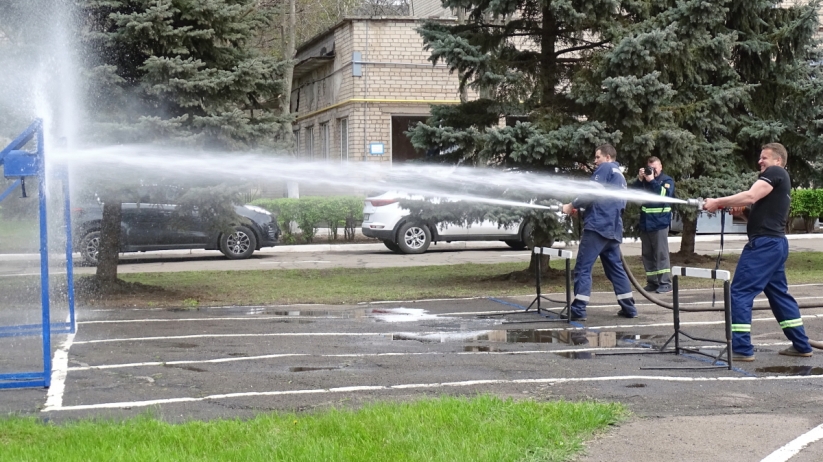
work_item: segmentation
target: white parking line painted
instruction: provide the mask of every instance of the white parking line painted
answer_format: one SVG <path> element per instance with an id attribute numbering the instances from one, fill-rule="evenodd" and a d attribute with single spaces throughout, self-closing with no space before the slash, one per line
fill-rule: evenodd
<path id="1" fill-rule="evenodd" d="M 297 261 L 287 262 L 281 261 L 269 262 L 265 261 L 267 262 L 260 262 L 261 265 L 273 264 L 281 264 L 300 263 L 332 263 L 329 261 Z"/>
<path id="2" fill-rule="evenodd" d="M 351 336 L 356 337 L 379 336 L 391 337 L 398 334 L 405 334 L 409 332 L 358 332 L 354 333 L 344 332 L 332 332 L 314 333 L 310 332 L 300 333 L 287 333 L 235 334 L 203 334 L 171 336 L 120 338 L 101 339 L 73 342 L 78 345 L 83 344 L 148 341 L 159 340 L 169 340 L 199 338 L 261 337 L 309 337 L 332 336 Z M 529 329 L 538 332 L 584 330 L 640 328 L 657 327 L 670 327 L 672 323 L 667 322 L 663 323 L 609 325 L 597 326 L 565 327 L 538 329 Z M 725 321 L 704 321 L 680 322 L 681 326 L 716 325 L 725 323 Z M 441 334 L 446 331 L 433 331 L 429 332 L 416 332 L 417 335 L 426 335 Z M 773 317 L 763 318 L 753 318 L 752 322 L 770 321 L 775 322 Z M 803 315 L 802 318 L 820 318 L 822 315 Z M 489 332 L 488 330 L 476 331 L 478 335 Z"/>
<path id="3" fill-rule="evenodd" d="M 532 254 L 528 253 L 525 253 L 521 254 L 509 254 L 497 255 L 497 257 L 504 258 L 511 258 L 518 257 L 529 256 Z"/>
<path id="4" fill-rule="evenodd" d="M 190 322 L 213 321 L 217 322 L 222 321 L 249 321 L 272 320 L 280 320 L 284 319 L 295 320 L 322 319 L 340 319 L 344 316 L 302 316 L 298 315 L 290 316 L 257 316 L 252 314 L 244 317 L 215 317 L 193 318 L 169 319 L 158 319 L 154 318 L 140 319 L 110 320 L 84 321 L 77 324 L 108 324 L 135 323 Z M 341 314 L 347 313 L 344 311 L 340 311 Z"/>
<path id="5" fill-rule="evenodd" d="M 812 380 L 823 379 L 823 376 L 779 376 L 757 377 L 740 376 L 718 377 L 653 376 L 630 375 L 632 376 L 623 376 L 568 378 L 514 379 L 495 379 L 452 382 L 389 385 L 383 386 L 352 386 L 335 388 L 233 393 L 211 395 L 202 397 L 183 397 L 142 401 L 101 403 L 86 405 L 78 405 L 44 408 L 42 412 L 129 408 L 189 402 L 200 402 L 210 400 L 266 396 L 283 396 L 303 394 L 315 394 L 338 393 L 361 391 L 389 391 L 393 390 L 472 386 L 479 385 L 520 384 L 550 384 L 591 382 L 640 380 L 674 382 L 729 382 L 752 381 L 789 380 Z"/>
<path id="6" fill-rule="evenodd" d="M 144 341 L 201 338 L 220 338 L 243 337 L 271 337 L 294 336 L 314 337 L 329 336 L 357 336 L 361 337 L 370 336 L 391 336 L 393 333 L 277 333 L 255 334 L 243 333 L 245 334 L 200 334 L 192 335 L 170 336 L 145 337 L 127 338 L 103 339 L 73 342 L 76 345 L 87 344 Z"/>
<path id="7" fill-rule="evenodd" d="M 140 367 L 166 366 L 198 364 L 220 363 L 241 361 L 274 359 L 290 357 L 337 358 L 350 358 L 412 356 L 442 356 L 446 354 L 461 356 L 484 355 L 516 355 L 585 352 L 624 351 L 644 350 L 653 351 L 649 348 L 622 347 L 618 348 L 596 347 L 594 348 L 583 348 L 548 350 L 538 350 L 503 352 L 456 352 L 452 353 L 434 352 L 409 353 L 405 352 L 337 354 L 277 354 L 240 357 L 235 357 L 200 360 L 161 361 L 151 362 L 117 364 L 93 366 L 81 366 L 68 368 L 69 372 L 82 371 Z"/>
<path id="8" fill-rule="evenodd" d="M 823 438 L 823 424 L 821 424 L 775 451 L 765 458 L 760 461 L 763 462 L 783 462 L 787 461 L 802 451 L 807 446 Z"/>
<path id="9" fill-rule="evenodd" d="M 48 390 L 45 408 L 54 407 L 58 408 L 62 406 L 63 396 L 65 389 L 65 383 L 68 371 L 68 352 L 76 334 L 68 334 L 65 340 L 55 352 L 52 363 L 51 380 L 51 384 Z"/>

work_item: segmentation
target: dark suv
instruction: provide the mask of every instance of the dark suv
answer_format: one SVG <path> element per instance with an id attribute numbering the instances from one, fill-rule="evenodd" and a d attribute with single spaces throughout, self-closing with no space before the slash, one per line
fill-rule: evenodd
<path id="1" fill-rule="evenodd" d="M 280 236 L 280 230 L 275 219 L 269 211 L 253 205 L 235 206 L 236 216 L 232 223 L 235 232 L 230 233 L 210 231 L 208 226 L 194 217 L 182 220 L 174 214 L 177 206 L 168 204 L 122 203 L 120 252 L 131 252 L 182 249 L 195 249 L 220 250 L 228 259 L 242 259 L 249 258 L 255 250 L 276 245 Z M 102 205 L 95 203 L 72 208 L 72 219 L 75 241 L 75 249 L 79 250 L 85 262 L 96 266 L 100 242 L 100 225 L 102 217 Z"/>

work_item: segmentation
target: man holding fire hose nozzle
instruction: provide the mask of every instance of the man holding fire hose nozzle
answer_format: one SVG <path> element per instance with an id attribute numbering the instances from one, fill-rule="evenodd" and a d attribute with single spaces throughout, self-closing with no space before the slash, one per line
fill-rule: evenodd
<path id="1" fill-rule="evenodd" d="M 732 346 L 734 361 L 751 361 L 755 359 L 751 338 L 751 324 L 753 301 L 760 292 L 765 293 L 775 317 L 787 338 L 792 342 L 792 346 L 779 352 L 783 356 L 812 357 L 812 348 L 804 329 L 798 304 L 789 293 L 784 267 L 789 251 L 785 231 L 790 203 L 791 180 L 785 168 L 787 161 L 786 147 L 778 143 L 770 143 L 762 146 L 759 160 L 760 176 L 749 190 L 730 196 L 704 200 L 704 209 L 711 213 L 724 208 L 733 208 L 733 214 L 745 213 L 748 218 L 747 230 L 748 240 L 739 259 L 731 286 Z"/>
<path id="2" fill-rule="evenodd" d="M 637 316 L 631 285 L 622 263 L 620 249 L 623 228 L 622 215 L 626 203 L 624 199 L 602 198 L 594 200 L 587 198 L 577 198 L 571 203 L 563 205 L 562 212 L 568 215 L 573 215 L 579 211 L 583 225 L 574 272 L 574 299 L 570 307 L 569 317 L 574 321 L 586 321 L 586 307 L 590 299 L 592 282 L 592 270 L 595 262 L 599 256 L 607 278 L 612 282 L 617 299 L 621 309 L 617 314 L 622 317 L 633 318 Z M 604 144 L 595 149 L 595 169 L 591 177 L 593 189 L 605 186 L 627 188 L 627 183 L 616 161 L 617 154 L 615 148 L 609 144 Z"/>

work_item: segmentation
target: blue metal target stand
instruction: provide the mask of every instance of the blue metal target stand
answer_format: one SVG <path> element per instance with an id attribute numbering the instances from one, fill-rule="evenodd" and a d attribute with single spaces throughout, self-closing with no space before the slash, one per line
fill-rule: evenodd
<path id="1" fill-rule="evenodd" d="M 530 257 L 536 260 L 535 271 L 535 284 L 536 296 L 524 311 L 510 312 L 504 314 L 523 314 L 531 312 L 533 306 L 538 314 L 544 317 L 539 320 L 533 320 L 503 321 L 503 324 L 534 323 L 535 322 L 560 322 L 571 323 L 570 307 L 572 302 L 572 277 L 570 261 L 573 257 L 572 251 L 555 249 L 548 247 L 534 247 Z M 565 262 L 565 301 L 554 300 L 543 294 L 541 289 L 542 281 L 541 275 L 542 269 L 542 256 L 546 256 L 563 259 Z M 541 305 L 544 301 L 563 305 L 549 310 Z M 549 317 L 543 313 L 553 314 L 558 317 Z"/>
<path id="2" fill-rule="evenodd" d="M 74 292 L 72 246 L 69 191 L 69 181 L 67 169 L 63 169 L 54 176 L 62 182 L 62 190 L 64 197 L 64 213 L 66 241 L 66 251 L 67 297 L 69 314 L 67 322 L 52 323 L 50 313 L 47 209 L 46 192 L 46 178 L 44 154 L 44 137 L 42 120 L 37 119 L 22 133 L 0 152 L 0 163 L 3 167 L 5 179 L 18 179 L 0 195 L 0 202 L 6 198 L 19 186 L 23 197 L 27 197 L 25 186 L 27 178 L 34 178 L 38 182 L 39 220 L 40 281 L 41 285 L 41 322 L 37 324 L 29 324 L 6 326 L 0 326 L 0 337 L 16 337 L 41 335 L 42 340 L 43 370 L 0 374 L 0 389 L 39 387 L 49 388 L 51 376 L 51 334 L 75 333 L 76 329 L 74 305 Z M 22 149 L 33 139 L 36 144 L 36 149 L 33 153 Z"/>

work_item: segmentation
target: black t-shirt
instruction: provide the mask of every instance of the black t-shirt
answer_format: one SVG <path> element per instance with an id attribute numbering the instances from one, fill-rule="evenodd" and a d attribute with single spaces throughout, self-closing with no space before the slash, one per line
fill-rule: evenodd
<path id="1" fill-rule="evenodd" d="M 747 233 L 749 238 L 760 236 L 776 236 L 781 237 L 785 236 L 785 230 L 790 204 L 791 182 L 788 172 L 784 168 L 777 166 L 771 166 L 760 174 L 758 181 L 765 181 L 773 187 L 772 191 L 764 197 L 753 204 L 748 218 Z"/>

